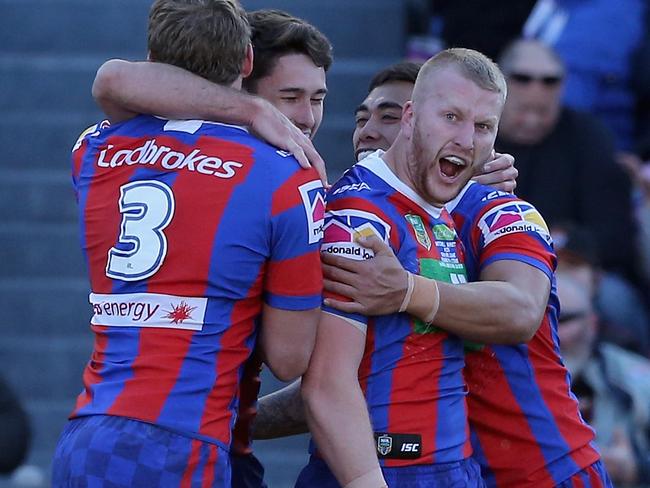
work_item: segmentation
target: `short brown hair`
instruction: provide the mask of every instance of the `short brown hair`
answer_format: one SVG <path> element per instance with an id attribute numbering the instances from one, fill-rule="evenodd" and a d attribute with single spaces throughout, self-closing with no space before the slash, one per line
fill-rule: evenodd
<path id="1" fill-rule="evenodd" d="M 227 85 L 233 83 L 241 73 L 242 66 L 246 57 L 247 47 L 250 41 L 250 29 L 246 14 L 236 0 L 155 0 L 149 12 L 148 47 L 151 60 L 171 64 L 185 69 L 214 82 Z"/>
<path id="2" fill-rule="evenodd" d="M 482 89 L 499 93 L 502 97 L 502 101 L 505 102 L 507 91 L 507 85 L 503 74 L 495 62 L 480 52 L 471 49 L 461 48 L 452 48 L 441 51 L 425 62 L 420 71 L 414 88 L 413 97 L 414 101 L 423 95 L 421 86 L 432 72 L 451 66 L 455 67 L 465 77 L 473 82 Z"/>
<path id="3" fill-rule="evenodd" d="M 315 27 L 304 20 L 293 16 L 284 11 L 273 9 L 263 9 L 248 13 L 248 17 L 252 32 L 251 38 L 254 51 L 254 61 L 252 74 L 244 80 L 244 87 L 251 92 L 255 92 L 257 88 L 257 81 L 269 75 L 272 71 L 279 57 L 289 54 L 303 54 L 309 57 L 317 67 L 323 67 L 326 72 L 331 65 L 333 58 L 331 44 L 325 35 Z"/>

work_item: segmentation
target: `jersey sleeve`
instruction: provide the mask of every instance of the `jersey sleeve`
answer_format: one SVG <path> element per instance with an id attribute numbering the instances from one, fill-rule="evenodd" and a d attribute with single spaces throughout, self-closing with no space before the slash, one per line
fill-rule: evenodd
<path id="1" fill-rule="evenodd" d="M 477 216 L 472 227 L 472 245 L 475 249 L 476 255 L 480 256 L 479 263 L 480 270 L 494 262 L 501 260 L 513 260 L 526 263 L 542 271 L 551 279 L 556 266 L 556 259 L 549 230 L 542 216 L 533 205 L 522 200 L 516 199 L 499 199 L 487 205 Z"/>
<path id="2" fill-rule="evenodd" d="M 351 198 L 329 199 L 325 216 L 324 235 L 321 252 L 335 255 L 355 260 L 366 260 L 374 257 L 373 251 L 358 244 L 356 239 L 362 236 L 366 237 L 375 236 L 387 243 L 391 243 L 391 225 L 381 216 L 373 210 L 374 206 L 370 200 L 372 194 L 368 193 L 365 198 Z M 343 312 L 323 304 L 323 311 L 340 317 L 356 326 L 364 332 L 367 327 L 368 317 L 363 315 Z M 347 302 L 348 298 L 325 291 L 324 296 Z"/>
<path id="3" fill-rule="evenodd" d="M 272 196 L 271 217 L 270 256 L 265 281 L 265 300 L 268 305 L 285 310 L 307 310 L 320 306 L 322 298 L 322 274 L 319 251 L 322 238 L 325 206 L 324 189 L 314 170 L 296 169 L 295 173 L 279 186 Z"/>
<path id="4" fill-rule="evenodd" d="M 71 150 L 72 164 L 72 180 L 76 195 L 77 193 L 77 186 L 83 163 L 84 157 L 86 153 L 90 139 L 97 136 L 102 128 L 110 127 L 110 123 L 106 120 L 85 129 L 78 137 Z"/>

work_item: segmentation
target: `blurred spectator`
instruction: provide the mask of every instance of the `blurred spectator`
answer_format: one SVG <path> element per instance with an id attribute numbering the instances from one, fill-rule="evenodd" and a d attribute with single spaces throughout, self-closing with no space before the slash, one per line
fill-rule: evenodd
<path id="1" fill-rule="evenodd" d="M 619 162 L 628 172 L 635 186 L 635 213 L 639 234 L 639 249 L 643 272 L 643 276 L 646 287 L 646 299 L 650 298 L 647 287 L 650 287 L 650 162 L 643 162 L 640 158 L 633 154 L 625 154 L 619 156 Z M 650 157 L 650 149 L 645 154 L 646 159 Z"/>
<path id="2" fill-rule="evenodd" d="M 636 277 L 634 226 L 631 204 L 631 188 L 628 178 L 615 161 L 611 136 L 604 126 L 592 117 L 562 106 L 561 99 L 565 69 L 557 54 L 540 42 L 531 40 L 516 40 L 506 48 L 500 58 L 500 64 L 508 81 L 508 95 L 500 125 L 496 150 L 514 155 L 519 172 L 517 194 L 537 207 L 550 225 L 567 222 L 585 227 L 595 236 L 602 267 L 627 277 Z"/>
<path id="3" fill-rule="evenodd" d="M 608 471 L 616 486 L 632 486 L 636 484 L 647 487 L 650 482 L 650 381 L 650 361 L 610 343 L 598 341 L 598 319 L 592 307 L 590 298 L 583 285 L 566 273 L 559 271 L 557 275 L 557 284 L 560 301 L 559 330 L 561 351 L 564 361 L 572 376 L 572 390 L 579 400 L 582 416 L 596 429 L 596 438 Z"/>
<path id="4" fill-rule="evenodd" d="M 629 151 L 634 148 L 636 137 L 636 107 L 639 93 L 633 80 L 636 75 L 635 55 L 641 51 L 645 40 L 645 26 L 646 0 L 539 0 L 530 15 L 524 29 L 524 37 L 534 37 L 552 46 L 564 62 L 567 69 L 565 84 L 564 103 L 569 107 L 591 113 L 597 117 L 614 133 L 616 149 Z"/>
<path id="5" fill-rule="evenodd" d="M 601 327 L 600 335 L 603 339 L 644 355 L 650 354 L 650 319 L 642 297 L 636 289 L 616 275 L 604 271 L 600 268 L 598 255 L 591 231 L 575 226 L 553 226 L 551 230 L 558 259 L 558 270 L 578 281 L 586 292 L 593 300 L 599 315 Z"/>
<path id="6" fill-rule="evenodd" d="M 508 0 L 409 0 L 409 31 L 412 35 L 407 48 L 407 58 L 422 62 L 439 50 L 449 47 L 463 47 L 475 49 L 494 59 L 511 40 L 521 36 L 522 28 L 537 0 L 519 0 L 515 2 Z"/>
<path id="7" fill-rule="evenodd" d="M 31 434 L 28 419 L 26 414 L 20 403 L 18 398 L 4 379 L 0 378 L 0 474 L 8 474 L 15 470 L 25 459 L 30 444 Z"/>

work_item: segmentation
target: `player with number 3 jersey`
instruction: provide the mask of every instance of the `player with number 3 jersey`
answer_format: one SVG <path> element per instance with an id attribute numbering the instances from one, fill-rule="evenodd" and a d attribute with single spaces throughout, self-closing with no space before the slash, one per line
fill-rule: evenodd
<path id="1" fill-rule="evenodd" d="M 322 288 L 319 254 L 324 210 L 323 188 L 315 170 L 303 171 L 293 157 L 251 136 L 245 128 L 198 120 L 176 121 L 142 114 L 116 124 L 101 123 L 82 134 L 73 150 L 73 182 L 79 206 L 80 236 L 90 278 L 91 327 L 95 336 L 94 350 L 83 374 L 84 387 L 60 440 L 54 460 L 53 485 L 170 486 L 230 486 L 229 447 L 238 404 L 238 387 L 243 367 L 257 341 L 271 370 L 283 380 L 304 373 L 314 339 Z M 250 72 L 252 58 L 245 14 L 236 4 L 223 0 L 210 0 L 210 16 L 184 0 L 159 0 L 153 5 L 150 20 L 150 44 L 155 21 L 164 32 L 165 16 L 176 25 L 180 18 L 170 14 L 175 6 L 188 24 L 188 36 L 205 34 L 195 25 L 210 18 L 239 26 L 243 39 L 231 85 L 240 87 L 242 74 Z M 218 29 L 209 51 L 220 43 L 233 50 L 229 32 Z M 229 54 L 217 51 L 218 60 Z"/>

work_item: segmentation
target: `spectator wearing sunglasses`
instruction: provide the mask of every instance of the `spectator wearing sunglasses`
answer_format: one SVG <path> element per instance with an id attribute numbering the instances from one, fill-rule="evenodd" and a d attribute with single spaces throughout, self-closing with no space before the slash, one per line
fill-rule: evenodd
<path id="1" fill-rule="evenodd" d="M 650 361 L 643 357 L 632 353 L 611 343 L 599 341 L 598 317 L 593 308 L 586 286 L 568 273 L 559 270 L 556 275 L 561 308 L 558 331 L 563 359 L 572 376 L 572 390 L 579 400 L 581 414 L 595 429 L 597 443 L 610 476 L 616 486 L 647 486 L 650 482 L 650 381 Z"/>
<path id="2" fill-rule="evenodd" d="M 508 95 L 500 125 L 496 148 L 499 152 L 513 154 L 519 171 L 517 182 L 517 195 L 535 205 L 551 226 L 557 223 L 572 223 L 589 229 L 595 237 L 602 267 L 633 280 L 636 276 L 635 229 L 632 210 L 630 183 L 623 170 L 616 164 L 611 133 L 592 116 L 563 106 L 561 100 L 566 69 L 556 52 L 542 43 L 532 40 L 516 40 L 505 48 L 498 61 L 508 82 Z"/>

